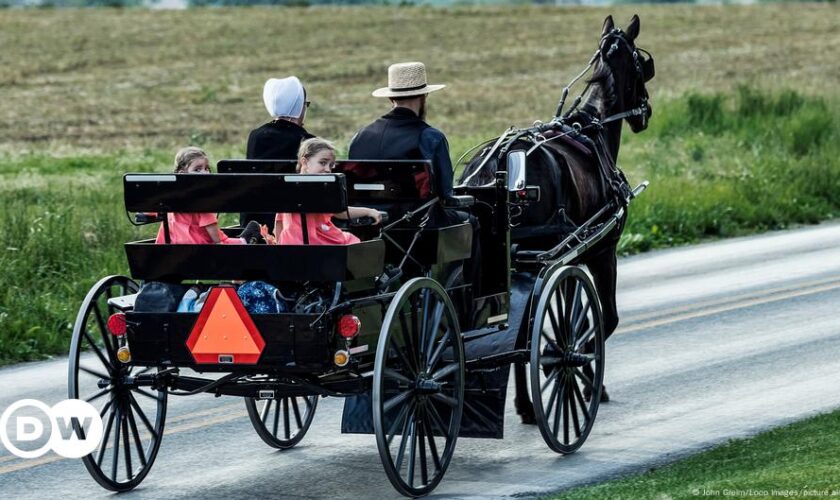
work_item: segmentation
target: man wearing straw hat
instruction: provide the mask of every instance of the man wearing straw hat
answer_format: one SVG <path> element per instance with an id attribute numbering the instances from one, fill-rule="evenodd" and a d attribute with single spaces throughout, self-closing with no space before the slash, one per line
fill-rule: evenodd
<path id="1" fill-rule="evenodd" d="M 351 141 L 348 155 L 350 159 L 382 159 L 386 160 L 417 159 L 431 160 L 436 180 L 438 195 L 443 198 L 453 195 L 453 170 L 449 154 L 449 145 L 443 132 L 425 123 L 425 106 L 427 94 L 442 89 L 445 85 L 428 85 L 424 63 L 418 62 L 392 64 L 388 69 L 388 87 L 379 88 L 371 94 L 375 97 L 389 98 L 392 105 L 390 112 L 360 130 Z"/>
<path id="2" fill-rule="evenodd" d="M 438 196 L 443 200 L 453 195 L 453 169 L 450 158 L 448 141 L 443 133 L 424 122 L 427 94 L 445 88 L 442 84 L 428 85 L 425 66 L 422 62 L 395 63 L 388 68 L 388 86 L 374 91 L 372 96 L 389 98 L 392 105 L 390 112 L 360 130 L 350 142 L 349 159 L 380 159 L 384 160 L 419 159 L 431 160 Z M 429 227 L 438 227 L 470 221 L 474 235 L 470 259 L 464 265 L 464 274 L 470 277 L 476 295 L 480 287 L 480 276 L 478 269 L 480 258 L 480 247 L 477 236 L 479 225 L 477 219 L 465 212 L 449 209 L 436 205 L 430 212 Z"/>

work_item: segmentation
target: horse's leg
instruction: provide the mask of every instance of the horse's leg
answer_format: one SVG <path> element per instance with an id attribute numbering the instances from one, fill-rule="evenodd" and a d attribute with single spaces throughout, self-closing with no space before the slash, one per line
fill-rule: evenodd
<path id="1" fill-rule="evenodd" d="M 593 278 L 594 285 L 598 293 L 601 304 L 605 325 L 605 337 L 609 338 L 616 328 L 618 324 L 618 314 L 616 302 L 616 286 L 617 268 L 616 249 L 614 245 L 611 245 L 594 255 L 585 262 Z"/>
<path id="2" fill-rule="evenodd" d="M 611 244 L 587 260 L 586 264 L 590 272 L 601 303 L 605 330 L 605 337 L 608 338 L 616 329 L 619 321 L 616 300 L 616 285 L 617 269 L 616 244 Z M 601 402 L 608 402 L 610 398 L 604 385 L 602 389 Z M 588 365 L 583 371 L 590 377 L 594 375 Z"/>
<path id="3" fill-rule="evenodd" d="M 520 416 L 523 424 L 535 425 L 536 421 L 532 404 L 527 389 L 525 363 L 514 363 L 513 367 L 515 379 L 515 386 L 516 393 L 514 402 L 517 414 Z"/>

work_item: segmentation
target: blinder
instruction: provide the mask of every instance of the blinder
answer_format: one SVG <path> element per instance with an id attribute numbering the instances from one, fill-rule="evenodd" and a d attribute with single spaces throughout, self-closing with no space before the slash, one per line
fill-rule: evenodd
<path id="1" fill-rule="evenodd" d="M 646 82 L 652 79 L 655 75 L 655 71 L 654 60 L 651 54 L 647 51 L 643 49 L 637 47 L 636 50 L 639 54 L 641 73 L 643 81 Z"/>
<path id="2" fill-rule="evenodd" d="M 641 78 L 642 82 L 646 82 L 652 79 L 655 75 L 655 69 L 653 57 L 649 52 L 636 46 L 627 40 L 625 33 L 621 29 L 615 28 L 612 31 L 602 37 L 601 45 L 602 49 L 602 58 L 607 61 L 618 48 L 620 42 L 629 50 L 633 57 L 637 73 Z M 604 53 L 604 42 L 609 38 L 614 38 L 614 41 Z"/>

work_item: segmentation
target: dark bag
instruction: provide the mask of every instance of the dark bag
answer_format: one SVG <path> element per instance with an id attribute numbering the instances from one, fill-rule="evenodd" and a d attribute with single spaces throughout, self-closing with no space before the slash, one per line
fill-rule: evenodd
<path id="1" fill-rule="evenodd" d="M 136 299 L 134 309 L 135 312 L 176 312 L 180 302 L 188 288 L 180 284 L 157 282 L 152 281 L 143 284 Z"/>

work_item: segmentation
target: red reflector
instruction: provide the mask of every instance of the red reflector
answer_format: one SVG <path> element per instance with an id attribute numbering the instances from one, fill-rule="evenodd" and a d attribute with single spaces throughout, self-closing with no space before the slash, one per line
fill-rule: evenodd
<path id="1" fill-rule="evenodd" d="M 354 315 L 344 315 L 339 319 L 338 330 L 340 335 L 347 339 L 353 338 L 359 333 L 361 325 L 359 318 Z"/>
<path id="2" fill-rule="evenodd" d="M 111 334 L 118 337 L 125 335 L 126 331 L 126 323 L 125 314 L 121 313 L 115 313 L 109 317 L 107 323 L 107 327 Z"/>

